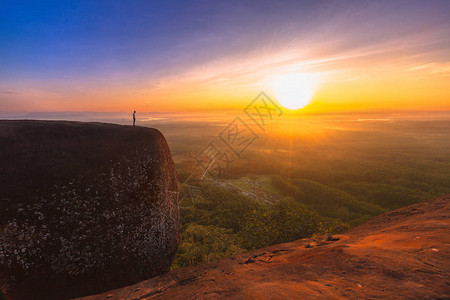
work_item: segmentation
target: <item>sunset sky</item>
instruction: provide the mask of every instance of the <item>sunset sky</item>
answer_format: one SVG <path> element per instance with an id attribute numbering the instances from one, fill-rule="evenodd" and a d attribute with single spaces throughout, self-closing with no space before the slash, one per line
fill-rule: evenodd
<path id="1" fill-rule="evenodd" d="M 0 111 L 154 111 L 212 110 L 242 108 L 261 91 L 277 99 L 273 86 L 277 79 L 287 74 L 300 74 L 314 80 L 311 102 L 305 107 L 305 111 L 392 110 L 435 110 L 450 109 L 450 1 L 52 1 L 7 1 L 0 3 Z"/>

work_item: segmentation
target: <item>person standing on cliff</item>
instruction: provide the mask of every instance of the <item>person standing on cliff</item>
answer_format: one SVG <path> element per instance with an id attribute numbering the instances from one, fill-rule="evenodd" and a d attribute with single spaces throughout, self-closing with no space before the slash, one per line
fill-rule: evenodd
<path id="1" fill-rule="evenodd" d="M 133 126 L 135 126 L 136 116 L 135 118 L 136 111 L 134 111 L 133 114 Z"/>

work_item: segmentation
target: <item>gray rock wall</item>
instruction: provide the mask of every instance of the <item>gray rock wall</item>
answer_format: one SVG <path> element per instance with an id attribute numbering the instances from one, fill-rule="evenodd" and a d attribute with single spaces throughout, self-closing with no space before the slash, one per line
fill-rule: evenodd
<path id="1" fill-rule="evenodd" d="M 3 292 L 13 299 L 61 299 L 97 293 L 131 284 L 168 272 L 179 242 L 178 187 L 174 165 L 166 141 L 158 130 L 147 128 L 94 123 L 36 121 L 0 121 L 0 243 L 0 284 Z"/>

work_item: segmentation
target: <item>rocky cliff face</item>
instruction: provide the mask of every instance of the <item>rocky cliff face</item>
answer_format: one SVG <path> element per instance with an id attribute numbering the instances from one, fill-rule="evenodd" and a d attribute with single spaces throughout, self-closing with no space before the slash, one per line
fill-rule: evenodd
<path id="1" fill-rule="evenodd" d="M 343 235 L 314 240 L 308 239 L 273 246 L 248 253 L 228 258 L 206 265 L 181 269 L 128 287 L 85 298 L 86 300 L 109 299 L 247 299 L 448 299 L 450 294 L 449 282 L 450 266 L 450 237 L 449 233 L 450 195 L 390 212 L 380 216 L 367 223 L 353 229 Z"/>
<path id="2" fill-rule="evenodd" d="M 168 271 L 179 242 L 178 188 L 175 169 L 166 141 L 158 130 L 147 128 L 95 123 L 38 121 L 0 121 L 0 285 L 3 292 L 12 299 L 61 299 L 97 293 L 132 284 Z"/>

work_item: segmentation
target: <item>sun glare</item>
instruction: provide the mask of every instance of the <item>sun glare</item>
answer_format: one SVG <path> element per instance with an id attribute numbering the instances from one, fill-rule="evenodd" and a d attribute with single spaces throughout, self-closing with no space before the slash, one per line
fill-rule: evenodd
<path id="1" fill-rule="evenodd" d="M 291 109 L 299 109 L 305 107 L 310 101 L 313 95 L 316 84 L 316 77 L 314 74 L 310 74 L 292 73 L 293 74 L 288 74 L 277 76 L 272 79 L 270 83 L 271 89 L 279 103 L 286 108 Z"/>

